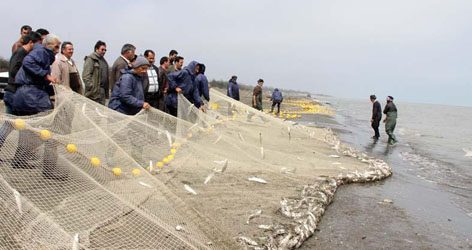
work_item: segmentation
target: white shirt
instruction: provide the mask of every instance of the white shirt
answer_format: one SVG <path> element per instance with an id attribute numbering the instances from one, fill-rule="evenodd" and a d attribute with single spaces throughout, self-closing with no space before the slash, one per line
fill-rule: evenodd
<path id="1" fill-rule="evenodd" d="M 155 67 L 150 66 L 147 71 L 147 75 L 149 80 L 149 88 L 148 93 L 153 93 L 158 92 L 159 88 L 158 77 L 158 75 L 154 68 Z"/>

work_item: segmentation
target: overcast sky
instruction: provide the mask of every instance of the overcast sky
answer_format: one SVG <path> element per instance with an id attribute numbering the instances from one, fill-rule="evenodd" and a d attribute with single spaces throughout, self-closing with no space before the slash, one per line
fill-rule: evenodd
<path id="1" fill-rule="evenodd" d="M 0 42 L 0 57 L 9 58 L 11 54 L 11 46 L 19 37 L 19 28 L 24 24 L 30 24 L 34 29 L 45 28 L 59 36 L 62 41 L 72 41 L 75 46 L 75 60 L 81 63 L 85 55 L 90 54 L 96 41 L 100 39 L 107 43 L 108 51 L 105 57 L 111 65 L 119 54 L 121 47 L 124 43 L 133 43 L 141 55 L 145 49 L 154 49 L 158 58 L 168 54 L 170 49 L 176 49 L 185 59 L 186 64 L 193 59 L 206 64 L 208 79 L 228 80 L 232 74 L 238 75 L 240 83 L 255 85 L 258 78 L 263 78 L 268 86 L 302 90 L 342 97 L 367 98 L 372 92 L 382 99 L 391 94 L 398 101 L 472 106 L 472 49 L 472 0 L 402 0 L 388 1 L 378 0 L 268 1 L 262 0 L 215 1 L 199 0 L 147 1 L 143 0 L 131 1 L 9 1 L 1 0 L 0 5 L 2 38 Z"/>

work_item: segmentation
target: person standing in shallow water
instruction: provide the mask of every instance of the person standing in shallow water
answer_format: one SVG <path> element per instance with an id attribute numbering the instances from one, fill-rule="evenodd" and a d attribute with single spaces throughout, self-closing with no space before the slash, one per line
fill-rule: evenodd
<path id="1" fill-rule="evenodd" d="M 382 112 L 380 103 L 378 102 L 376 96 L 371 94 L 370 99 L 373 104 L 372 116 L 371 121 L 371 125 L 375 133 L 375 135 L 371 139 L 378 140 L 380 136 L 379 130 L 379 127 L 382 116 Z"/>
<path id="2" fill-rule="evenodd" d="M 397 109 L 394 103 L 393 102 L 394 98 L 392 96 L 388 96 L 387 99 L 387 103 L 384 109 L 384 114 L 386 114 L 386 117 L 383 122 L 385 123 L 385 129 L 388 136 L 388 142 L 390 145 L 394 145 L 397 141 L 397 140 L 394 134 L 394 130 L 396 125 L 397 115 Z"/>

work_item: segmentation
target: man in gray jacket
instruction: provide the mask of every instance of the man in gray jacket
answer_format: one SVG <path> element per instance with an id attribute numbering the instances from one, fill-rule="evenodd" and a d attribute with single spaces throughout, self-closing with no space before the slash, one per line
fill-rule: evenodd
<path id="1" fill-rule="evenodd" d="M 135 52 L 136 48 L 134 45 L 130 44 L 124 44 L 121 50 L 121 55 L 117 58 L 112 66 L 110 80 L 110 92 L 112 92 L 115 84 L 119 79 L 121 75 L 121 70 L 126 68 L 130 66 L 130 62 L 135 56 Z"/>
<path id="2" fill-rule="evenodd" d="M 84 82 L 85 88 L 84 95 L 88 98 L 94 101 L 105 105 L 106 99 L 108 96 L 108 85 L 109 87 L 108 75 L 109 71 L 108 64 L 104 58 L 106 51 L 106 46 L 105 42 L 99 40 L 96 44 L 94 48 L 95 52 L 86 57 L 83 69 L 82 77 Z"/>

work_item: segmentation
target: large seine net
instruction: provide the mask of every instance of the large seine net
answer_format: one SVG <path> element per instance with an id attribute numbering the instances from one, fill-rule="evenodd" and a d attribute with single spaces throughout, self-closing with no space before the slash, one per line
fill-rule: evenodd
<path id="1" fill-rule="evenodd" d="M 206 114 L 197 109 L 184 98 L 179 96 L 178 119 L 155 109 L 142 111 L 135 116 L 126 116 L 62 88 L 57 88 L 55 110 L 28 117 L 1 116 L 0 147 L 0 249 L 187 249 L 294 248 L 312 234 L 325 208 L 331 200 L 336 187 L 344 182 L 373 180 L 383 178 L 391 173 L 385 164 L 340 144 L 332 132 L 326 129 L 309 128 L 265 114 L 212 90 Z"/>

